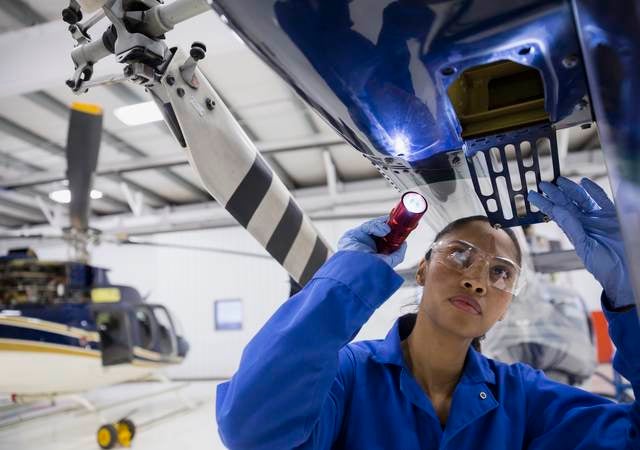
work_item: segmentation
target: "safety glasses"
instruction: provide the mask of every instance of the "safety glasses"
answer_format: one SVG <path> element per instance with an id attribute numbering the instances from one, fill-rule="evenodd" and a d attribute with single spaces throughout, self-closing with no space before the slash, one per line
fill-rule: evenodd
<path id="1" fill-rule="evenodd" d="M 500 290 L 516 295 L 522 286 L 520 281 L 521 269 L 519 265 L 507 258 L 492 255 L 466 241 L 460 240 L 441 240 L 433 244 L 430 249 L 432 259 L 459 273 L 487 277 L 489 285 Z"/>

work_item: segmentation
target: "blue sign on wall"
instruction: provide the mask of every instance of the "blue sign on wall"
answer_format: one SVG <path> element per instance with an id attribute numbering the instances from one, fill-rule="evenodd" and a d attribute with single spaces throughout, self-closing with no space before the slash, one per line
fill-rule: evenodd
<path id="1" fill-rule="evenodd" d="M 221 299 L 214 301 L 214 328 L 216 331 L 221 330 L 238 330 L 242 329 L 243 317 L 243 307 L 241 299 Z"/>

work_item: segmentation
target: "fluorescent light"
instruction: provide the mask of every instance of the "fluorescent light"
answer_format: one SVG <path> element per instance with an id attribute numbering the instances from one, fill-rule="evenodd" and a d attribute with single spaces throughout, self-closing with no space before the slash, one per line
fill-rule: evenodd
<path id="1" fill-rule="evenodd" d="M 49 194 L 49 198 L 54 201 L 60 203 L 70 203 L 71 198 L 71 194 L 69 189 L 64 189 L 60 190 L 54 191 Z"/>
<path id="2" fill-rule="evenodd" d="M 70 190 L 66 189 L 54 191 L 49 194 L 49 198 L 54 201 L 60 203 L 68 204 L 71 200 L 71 194 Z M 90 193 L 90 198 L 95 200 L 103 197 L 103 193 L 101 191 L 93 189 Z"/>
<path id="3" fill-rule="evenodd" d="M 164 120 L 161 113 L 154 101 L 145 102 L 121 107 L 114 110 L 114 115 L 123 123 L 130 126 L 134 126 Z"/>

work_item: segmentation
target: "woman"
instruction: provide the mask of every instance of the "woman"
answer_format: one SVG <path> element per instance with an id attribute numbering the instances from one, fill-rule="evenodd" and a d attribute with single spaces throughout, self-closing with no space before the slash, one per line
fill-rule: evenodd
<path id="1" fill-rule="evenodd" d="M 493 228 L 484 220 L 474 218 L 455 222 L 442 231 L 420 265 L 416 281 L 425 286 L 418 315 L 401 317 L 384 340 L 348 344 L 375 310 L 401 285 L 402 279 L 391 269 L 403 259 L 404 248 L 389 256 L 376 254 L 372 236 L 382 236 L 390 231 L 382 219 L 371 221 L 345 234 L 338 245 L 340 250 L 324 265 L 302 291 L 284 303 L 245 349 L 238 371 L 230 381 L 217 387 L 217 417 L 221 438 L 230 449 L 459 449 L 640 449 L 640 404 L 619 405 L 587 392 L 554 382 L 524 364 L 507 365 L 485 358 L 470 345 L 501 319 L 518 287 L 520 249 L 510 232 Z M 586 267 L 604 286 L 602 301 L 618 351 L 613 366 L 632 382 L 637 396 L 640 392 L 640 329 L 626 269 L 614 206 L 600 187 L 585 179 L 580 186 L 562 177 L 557 184 L 540 183 L 545 196 L 531 192 L 528 199 L 559 224 L 574 244 Z"/>

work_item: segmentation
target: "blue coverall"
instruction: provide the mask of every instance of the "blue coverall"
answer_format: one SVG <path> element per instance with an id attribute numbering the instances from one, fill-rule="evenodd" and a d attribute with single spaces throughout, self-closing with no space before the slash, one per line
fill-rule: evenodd
<path id="1" fill-rule="evenodd" d="M 335 254 L 317 273 L 304 289 L 284 303 L 246 347 L 238 370 L 231 380 L 218 386 L 216 410 L 221 439 L 231 449 L 374 449 L 415 450 L 444 449 L 456 450 L 579 449 L 640 449 L 640 403 L 616 404 L 600 396 L 550 380 L 541 372 L 520 363 L 509 365 L 494 361 L 469 348 L 461 378 L 454 392 L 449 416 L 443 429 L 428 397 L 411 374 L 403 359 L 400 343 L 410 332 L 413 325 L 409 316 L 397 322 L 384 340 L 349 343 L 372 314 L 402 283 L 402 278 L 376 255 L 342 250 Z M 606 311 L 612 338 L 618 349 L 613 366 L 632 383 L 636 397 L 640 395 L 640 328 L 634 307 L 630 312 L 619 313 Z"/>

